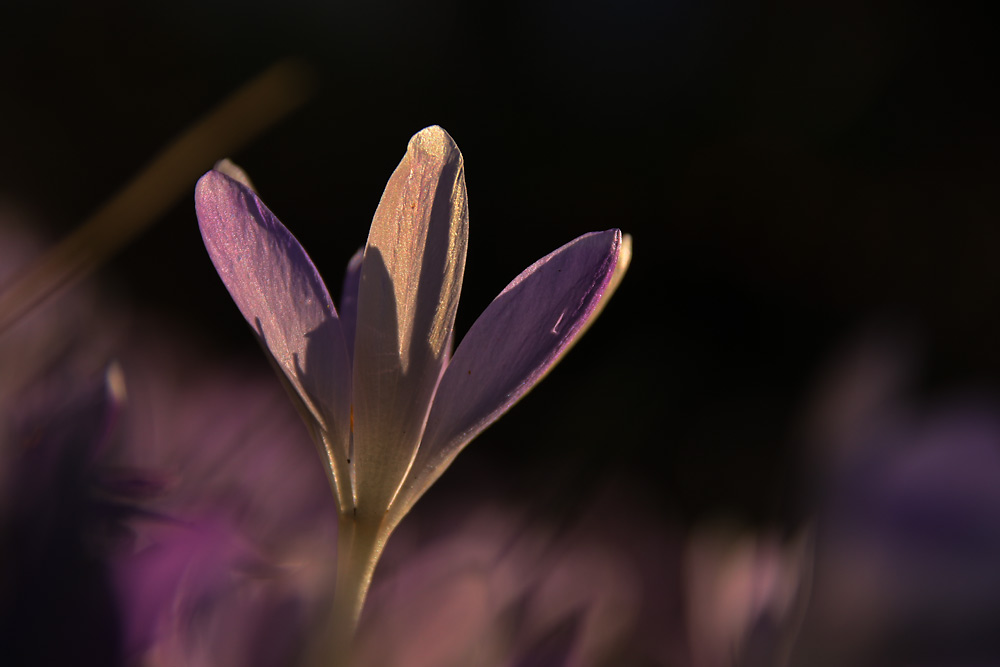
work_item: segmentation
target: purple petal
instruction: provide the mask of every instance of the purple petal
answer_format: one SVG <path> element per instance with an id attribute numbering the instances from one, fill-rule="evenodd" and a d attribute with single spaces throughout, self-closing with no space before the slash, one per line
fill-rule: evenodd
<path id="1" fill-rule="evenodd" d="M 413 458 L 448 351 L 464 271 L 468 230 L 463 158 L 451 137 L 439 127 L 430 127 L 412 137 L 406 154 L 389 180 L 373 221 L 361 270 L 354 358 L 354 449 L 356 453 L 357 512 L 381 515 L 391 502 Z"/>
<path id="2" fill-rule="evenodd" d="M 608 289 L 617 285 L 627 259 L 620 231 L 610 230 L 582 236 L 535 263 L 509 284 L 476 321 L 460 344 L 443 376 L 434 400 L 422 442 L 407 483 L 402 509 L 407 509 L 439 475 L 464 446 L 514 404 L 536 384 L 575 341 L 602 306 Z"/>
<path id="3" fill-rule="evenodd" d="M 297 241 L 248 187 L 217 171 L 210 171 L 201 178 L 196 189 L 196 208 L 205 245 L 219 274 L 243 315 L 262 341 L 313 418 L 328 436 L 324 439 L 345 459 L 350 407 L 350 368 L 340 322 L 325 286 L 309 257 Z"/>

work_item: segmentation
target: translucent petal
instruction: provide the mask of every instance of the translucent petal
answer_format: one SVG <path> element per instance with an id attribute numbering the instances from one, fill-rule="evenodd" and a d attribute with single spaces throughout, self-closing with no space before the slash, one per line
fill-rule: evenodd
<path id="1" fill-rule="evenodd" d="M 357 512 L 366 515 L 381 515 L 387 509 L 411 463 L 424 426 L 432 398 L 443 369 L 452 332 L 464 270 L 468 233 L 468 220 L 463 159 L 452 138 L 439 127 L 430 127 L 413 136 L 402 161 L 390 178 L 374 218 L 363 261 L 359 291 L 354 360 L 354 447 L 356 455 Z"/>
<path id="2" fill-rule="evenodd" d="M 357 303 L 362 264 L 364 255 L 364 248 L 360 248 L 352 257 L 349 262 L 345 274 L 339 312 L 349 357 L 353 360 L 355 336 L 357 317 Z"/>
<path id="3" fill-rule="evenodd" d="M 329 455 L 346 458 L 346 444 L 349 431 L 350 385 L 349 364 L 341 325 L 324 283 L 300 244 L 249 188 L 218 171 L 210 171 L 201 178 L 196 189 L 196 209 L 204 242 L 216 269 L 240 310 L 318 426 L 322 429 Z"/>
<path id="4" fill-rule="evenodd" d="M 395 513 L 399 518 L 438 477 L 464 446 L 521 398 L 548 372 L 565 350 L 574 343 L 596 314 L 619 266 L 622 255 L 622 237 L 617 229 L 582 236 L 535 263 L 509 284 L 476 321 L 458 347 L 441 380 L 418 453 Z"/>

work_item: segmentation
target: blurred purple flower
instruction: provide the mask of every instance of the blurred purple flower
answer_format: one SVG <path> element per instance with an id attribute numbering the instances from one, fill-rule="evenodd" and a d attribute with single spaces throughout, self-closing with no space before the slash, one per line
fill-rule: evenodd
<path id="1" fill-rule="evenodd" d="M 812 597 L 792 665 L 986 665 L 1000 662 L 996 641 L 1000 611 L 1000 457 L 1000 406 L 995 397 L 965 394 L 946 401 L 905 401 L 913 368 L 911 347 L 893 339 L 872 338 L 855 347 L 837 364 L 817 404 L 812 434 L 817 450 L 820 506 L 816 566 Z"/>
<path id="2" fill-rule="evenodd" d="M 336 508 L 305 432 L 286 398 L 266 375 L 217 365 L 178 345 L 132 331 L 133 345 L 123 347 L 105 382 L 76 378 L 63 367 L 36 378 L 0 410 L 0 543 L 4 564 L 0 577 L 0 663 L 47 664 L 248 667 L 281 667 L 294 663 L 323 609 L 333 573 L 329 557 L 336 540 Z"/>
<path id="3" fill-rule="evenodd" d="M 127 531 L 127 521 L 141 512 L 138 504 L 155 480 L 141 472 L 114 465 L 109 459 L 112 436 L 121 414 L 120 395 L 105 382 L 106 356 L 117 322 L 89 290 L 78 288 L 55 297 L 0 332 L 0 664 L 49 664 L 114 665 L 119 655 L 117 612 L 106 559 L 111 549 Z M 0 200 L 0 291 L 37 256 L 40 246 L 21 217 Z"/>
<path id="4" fill-rule="evenodd" d="M 130 521 L 134 537 L 127 549 L 118 549 L 112 563 L 122 616 L 125 658 L 146 665 L 191 665 L 277 667 L 294 663 L 321 611 L 333 572 L 328 556 L 336 544 L 336 509 L 299 420 L 280 390 L 264 375 L 213 363 L 191 350 L 153 336 L 138 336 L 122 360 L 128 387 L 128 407 L 121 429 L 122 446 L 115 454 L 115 461 L 128 469 L 155 470 L 165 485 L 144 503 L 147 513 Z"/>
<path id="5" fill-rule="evenodd" d="M 116 398 L 99 382 L 81 381 L 71 385 L 61 378 L 58 390 L 43 380 L 28 388 L 17 404 L 5 403 L 0 411 L 0 465 L 5 473 L 0 481 L 0 648 L 0 660 L 7 664 L 63 664 L 74 655 L 82 656 L 75 662 L 82 665 L 114 665 L 118 656 L 116 607 L 105 560 L 114 543 L 126 532 L 126 521 L 137 513 L 143 480 L 107 462 L 108 435 L 120 409 Z"/>
<path id="6" fill-rule="evenodd" d="M 183 345 L 183 336 L 162 322 L 142 324 L 126 312 L 113 309 L 89 285 L 76 284 L 0 333 L 0 512 L 0 664 L 191 665 L 275 667 L 293 664 L 320 614 L 333 572 L 328 554 L 335 546 L 336 508 L 300 420 L 273 380 L 258 370 L 235 370 Z M 33 239 L 0 221 L 0 284 L 32 258 Z"/>
<path id="7" fill-rule="evenodd" d="M 350 601 L 349 626 L 356 620 L 378 555 L 393 528 L 468 442 L 506 411 L 544 376 L 593 320 L 621 279 L 630 259 L 630 240 L 617 230 L 586 234 L 535 263 L 514 280 L 479 317 L 452 356 L 453 328 L 464 271 L 468 234 L 468 221 L 463 157 L 449 135 L 436 125 L 413 136 L 403 159 L 389 181 L 376 212 L 366 247 L 350 261 L 339 315 L 312 262 L 295 239 L 253 192 L 244 174 L 228 164 L 205 175 L 197 184 L 196 207 L 206 247 L 229 292 L 272 358 L 321 451 L 341 512 L 337 598 Z"/>

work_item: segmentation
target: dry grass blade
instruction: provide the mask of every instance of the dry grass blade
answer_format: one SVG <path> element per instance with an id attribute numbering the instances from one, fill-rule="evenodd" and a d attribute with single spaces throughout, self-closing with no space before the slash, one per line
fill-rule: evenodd
<path id="1" fill-rule="evenodd" d="M 314 88 L 314 78 L 309 68 L 299 61 L 287 60 L 279 62 L 245 85 L 171 143 L 114 196 L 74 231 L 32 264 L 0 291 L 0 333 L 47 299 L 93 270 L 162 215 L 175 201 L 191 192 L 198 177 L 219 159 L 234 152 L 306 101 Z"/>

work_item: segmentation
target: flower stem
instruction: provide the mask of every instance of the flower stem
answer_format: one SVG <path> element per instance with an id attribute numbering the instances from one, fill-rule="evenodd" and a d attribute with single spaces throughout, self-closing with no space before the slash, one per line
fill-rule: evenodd
<path id="1" fill-rule="evenodd" d="M 310 667 L 346 667 L 351 664 L 351 652 L 353 639 L 376 565 L 384 547 L 388 535 L 382 522 L 374 520 L 370 517 L 357 517 L 352 514 L 339 515 L 336 581 L 332 604 L 326 620 L 308 652 L 306 664 Z"/>

